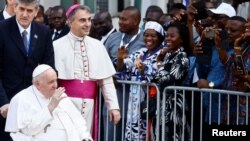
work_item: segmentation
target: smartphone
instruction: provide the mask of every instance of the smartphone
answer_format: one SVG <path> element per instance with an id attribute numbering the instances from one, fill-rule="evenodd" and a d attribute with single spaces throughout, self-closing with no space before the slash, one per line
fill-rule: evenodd
<path id="1" fill-rule="evenodd" d="M 239 70 L 242 70 L 244 75 L 248 74 L 247 73 L 246 68 L 244 61 L 242 57 L 242 55 L 235 55 L 235 68 Z"/>

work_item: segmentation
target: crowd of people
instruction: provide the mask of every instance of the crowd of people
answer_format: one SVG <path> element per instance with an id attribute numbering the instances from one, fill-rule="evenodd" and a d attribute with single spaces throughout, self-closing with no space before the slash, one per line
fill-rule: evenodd
<path id="1" fill-rule="evenodd" d="M 185 141 L 190 139 L 190 122 L 182 113 L 183 109 L 188 112 L 189 102 L 182 104 L 189 97 L 183 97 L 181 92 L 177 94 L 178 104 L 176 108 L 180 109 L 176 119 L 173 119 L 173 102 L 174 96 L 172 90 L 162 94 L 165 87 L 170 86 L 180 86 L 248 92 L 250 91 L 250 17 L 246 19 L 236 14 L 236 4 L 231 5 L 224 2 L 216 2 L 208 0 L 192 3 L 187 7 L 180 3 L 173 4 L 166 13 L 159 7 L 155 5 L 149 6 L 143 19 L 138 7 L 130 6 L 124 8 L 119 15 L 119 29 L 115 29 L 112 24 L 112 17 L 108 11 L 97 11 L 92 19 L 90 10 L 86 5 L 73 4 L 67 11 L 61 6 L 50 7 L 45 11 L 44 7 L 40 5 L 38 0 L 6 0 L 6 7 L 0 14 L 0 107 L 1 112 L 0 121 L 0 139 L 6 141 L 28 141 L 32 140 L 43 141 L 51 141 L 55 139 L 62 141 L 98 141 L 98 134 L 105 140 L 155 140 L 155 113 L 147 119 L 143 118 L 140 112 L 141 104 L 149 95 L 146 87 L 134 84 L 125 87 L 125 95 L 123 95 L 124 87 L 116 80 L 126 80 L 135 82 L 154 83 L 159 87 L 161 96 L 166 98 L 164 113 L 159 113 L 165 117 L 165 125 L 168 129 L 163 133 L 168 140 L 181 140 L 182 135 L 185 134 Z M 223 124 L 247 124 L 246 114 L 248 98 L 240 96 L 238 109 L 236 96 L 213 96 L 210 103 L 210 95 L 206 92 L 202 98 L 204 114 L 204 123 L 208 123 L 209 116 L 213 124 L 219 121 Z M 199 110 L 201 98 L 197 94 L 194 112 Z M 103 105 L 99 105 L 98 88 L 101 88 Z M 175 124 L 179 125 L 175 134 L 170 128 Z M 98 124 L 102 123 L 101 133 L 98 133 Z M 98 115 L 98 107 L 102 107 L 102 114 Z M 150 94 L 150 98 L 155 99 L 155 94 Z M 208 115 L 210 106 L 212 115 Z M 239 117 L 234 113 L 239 110 Z M 185 129 L 185 133 L 181 130 L 183 125 Z M 218 112 L 222 112 L 219 120 Z M 231 105 L 226 105 L 229 100 Z M 149 87 L 150 91 L 155 87 Z M 230 114 L 228 119 L 228 109 Z"/>

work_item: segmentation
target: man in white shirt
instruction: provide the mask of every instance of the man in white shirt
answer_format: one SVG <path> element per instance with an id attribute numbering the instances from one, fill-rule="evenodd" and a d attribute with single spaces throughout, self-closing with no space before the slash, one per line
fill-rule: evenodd
<path id="1" fill-rule="evenodd" d="M 53 68 L 48 65 L 42 64 L 35 68 L 32 75 L 33 79 L 33 85 L 23 90 L 17 94 L 13 97 L 10 103 L 9 110 L 7 117 L 5 131 L 10 132 L 12 137 L 13 141 L 54 141 L 55 139 L 59 141 L 73 141 L 92 140 L 90 133 L 87 129 L 86 122 L 79 112 L 64 92 L 66 90 L 62 87 L 57 88 L 57 77 L 56 73 Z"/>

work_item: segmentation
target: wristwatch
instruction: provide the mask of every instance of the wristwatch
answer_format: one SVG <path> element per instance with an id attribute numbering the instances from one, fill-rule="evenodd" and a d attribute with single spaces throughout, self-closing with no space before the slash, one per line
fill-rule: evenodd
<path id="1" fill-rule="evenodd" d="M 210 81 L 208 85 L 209 85 L 209 88 L 213 88 L 214 86 L 214 82 Z"/>

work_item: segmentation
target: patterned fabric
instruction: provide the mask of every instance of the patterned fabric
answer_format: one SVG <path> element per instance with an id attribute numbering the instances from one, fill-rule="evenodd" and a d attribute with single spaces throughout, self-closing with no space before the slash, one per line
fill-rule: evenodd
<path id="1" fill-rule="evenodd" d="M 163 95 L 166 98 L 165 105 L 164 114 L 165 120 L 163 123 L 162 118 L 160 122 L 161 128 L 165 125 L 165 140 L 181 140 L 182 134 L 183 136 L 182 128 L 184 125 L 185 133 L 185 140 L 189 137 L 190 133 L 189 131 L 190 129 L 186 121 L 186 119 L 184 116 L 184 123 L 182 122 L 183 114 L 183 110 L 186 111 L 188 106 L 186 104 L 183 108 L 183 98 L 182 93 L 177 93 L 176 98 L 176 99 L 173 91 L 168 91 Z M 176 85 L 180 85 L 183 79 L 185 78 L 189 68 L 189 61 L 185 52 L 183 48 L 181 47 L 175 52 L 173 52 L 167 53 L 165 57 L 163 62 L 164 66 L 163 67 L 159 69 L 159 71 L 156 76 L 156 82 L 158 82 L 161 88 L 162 89 L 166 87 L 167 86 Z M 176 126 L 176 135 L 177 136 L 173 137 L 174 133 L 173 131 L 174 127 L 174 123 Z M 176 105 L 176 116 L 175 118 L 174 109 L 175 101 L 177 102 Z M 162 105 L 161 105 L 161 110 L 164 106 Z"/>
<path id="2" fill-rule="evenodd" d="M 156 58 L 160 51 L 159 50 L 161 47 L 156 48 L 151 54 L 149 54 L 147 49 L 143 48 L 131 54 L 128 58 L 124 59 L 124 68 L 122 72 L 120 73 L 120 77 L 124 80 L 138 81 L 141 82 L 151 82 L 157 72 L 157 69 Z M 125 133 L 125 139 L 128 140 L 136 140 L 145 141 L 146 139 L 146 134 L 147 129 L 146 120 L 142 120 L 140 117 L 140 104 L 144 99 L 146 95 L 146 91 L 145 87 L 142 87 L 138 85 L 131 85 L 130 88 L 128 107 L 127 118 Z M 137 68 L 134 67 L 134 61 L 140 57 L 143 62 L 144 66 L 145 66 L 143 75 Z"/>
<path id="3" fill-rule="evenodd" d="M 190 131 L 190 127 L 188 123 L 187 122 L 186 116 L 184 116 L 184 123 L 183 120 L 183 112 L 184 110 L 185 114 L 189 111 L 187 103 L 184 106 L 183 99 L 183 92 L 181 91 L 177 91 L 176 93 L 173 91 L 167 91 L 164 95 L 166 96 L 165 107 L 164 113 L 160 113 L 160 117 L 164 116 L 164 122 L 161 117 L 160 120 L 160 130 L 161 132 L 164 125 L 165 129 L 165 133 L 164 131 L 165 137 L 165 141 L 172 141 L 176 140 L 177 141 L 181 141 L 182 139 L 182 135 L 184 135 L 184 139 L 185 141 L 189 141 L 190 139 L 191 132 Z M 176 134 L 174 137 L 174 126 L 176 126 Z M 160 110 L 161 112 L 164 106 L 163 107 L 162 105 Z M 185 129 L 184 132 L 186 133 L 183 133 L 183 128 Z M 174 110 L 174 109 L 176 109 L 176 114 Z M 177 106 L 176 107 L 176 108 L 173 107 Z M 176 101 L 176 106 L 175 104 Z"/>
<path id="4" fill-rule="evenodd" d="M 181 82 L 188 71 L 189 65 L 189 61 L 185 52 L 184 53 L 184 49 L 181 47 L 175 52 L 170 52 L 166 54 L 163 62 L 164 66 L 160 68 L 159 67 L 159 71 L 157 74 L 155 78 L 156 80 L 163 89 L 166 86 L 172 85 L 181 84 Z"/>
<path id="5" fill-rule="evenodd" d="M 238 86 L 234 86 L 233 87 L 232 82 L 237 78 L 233 77 L 232 73 L 233 69 L 232 68 L 234 64 L 234 57 L 231 56 L 228 61 L 226 65 L 226 71 L 224 81 L 223 89 L 230 90 L 239 91 L 241 90 L 236 87 Z M 238 123 L 242 125 L 246 124 L 246 113 L 247 109 L 246 102 L 246 97 L 241 97 L 240 95 L 239 100 L 239 112 Z M 230 124 L 236 124 L 237 108 L 237 100 L 238 100 L 237 96 L 230 96 Z M 245 62 L 246 69 L 247 69 L 249 75 L 250 69 L 250 46 L 248 41 L 247 43 L 243 44 L 243 52 L 242 57 Z M 227 107 L 225 106 L 223 108 L 223 123 L 226 123 L 227 118 Z M 249 113 L 248 117 L 250 117 L 250 107 L 248 107 L 249 111 L 248 113 Z M 224 100 L 227 101 L 227 99 Z M 225 105 L 227 104 L 223 104 Z M 249 90 L 248 91 L 249 93 Z"/>

